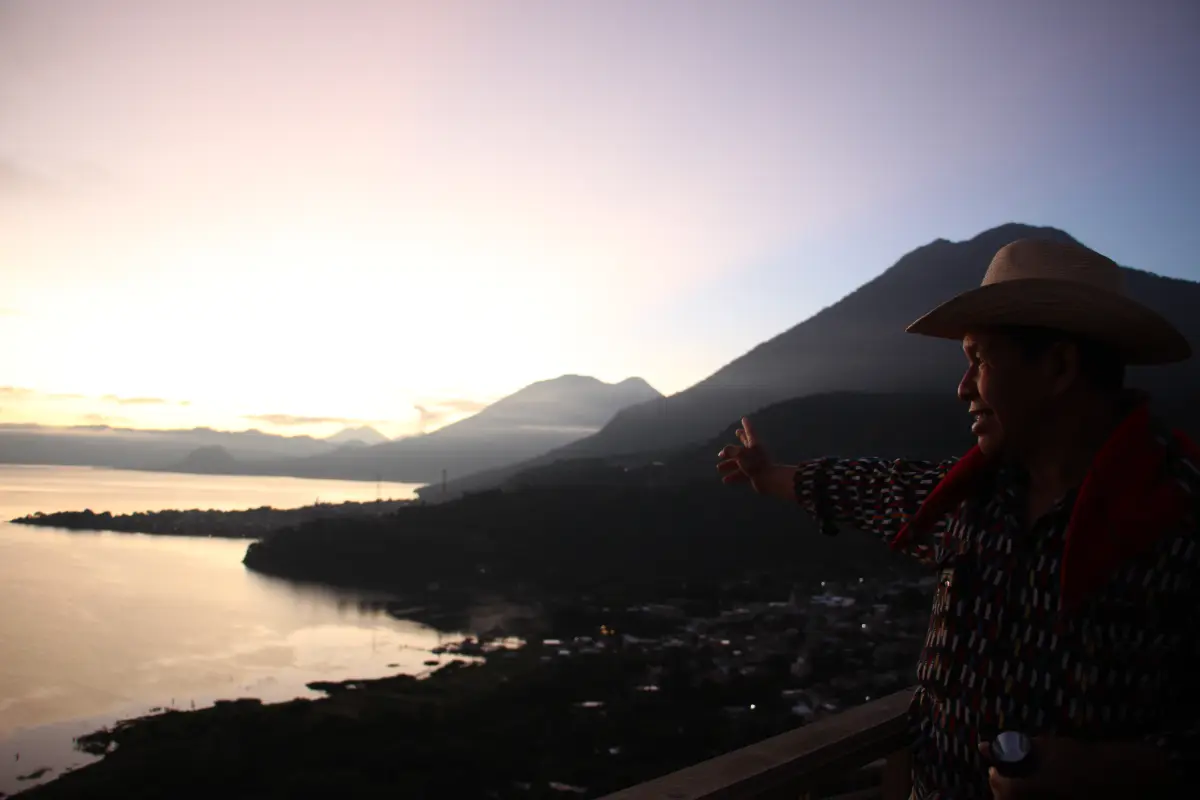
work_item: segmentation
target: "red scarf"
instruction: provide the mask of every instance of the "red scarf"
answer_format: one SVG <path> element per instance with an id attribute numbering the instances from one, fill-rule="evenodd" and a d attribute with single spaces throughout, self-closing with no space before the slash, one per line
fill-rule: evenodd
<path id="1" fill-rule="evenodd" d="M 1194 500 L 1178 481 L 1169 479 L 1162 470 L 1168 451 L 1152 434 L 1148 406 L 1142 401 L 1128 414 L 1097 453 L 1078 493 L 1067 529 L 1061 565 L 1060 582 L 1063 610 L 1076 610 L 1085 597 L 1102 586 L 1122 564 L 1143 554 L 1187 514 Z M 893 541 L 893 549 L 951 513 L 975 490 L 988 471 L 990 461 L 976 445 L 952 467 Z M 1181 432 L 1172 432 L 1183 456 L 1200 464 L 1200 449 Z"/>

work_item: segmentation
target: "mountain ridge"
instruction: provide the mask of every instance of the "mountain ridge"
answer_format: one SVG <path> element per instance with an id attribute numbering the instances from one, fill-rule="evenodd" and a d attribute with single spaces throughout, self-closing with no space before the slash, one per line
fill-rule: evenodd
<path id="1" fill-rule="evenodd" d="M 1042 238 L 1079 244 L 1073 236 L 1057 228 L 1006 222 L 958 243 L 940 238 L 902 255 L 894 264 L 829 306 L 755 346 L 690 387 L 659 402 L 630 406 L 595 434 L 526 462 L 447 483 L 445 497 L 451 498 L 463 492 L 494 488 L 524 469 L 576 458 L 625 458 L 641 452 L 665 452 L 703 442 L 741 416 L 793 398 L 841 391 L 902 394 L 944 391 L 952 395 L 962 373 L 962 356 L 958 343 L 906 334 L 906 325 L 948 298 L 978 286 L 996 250 L 1018 238 Z M 1200 319 L 1190 309 L 1200 306 L 1200 284 L 1124 267 L 1128 292 L 1174 322 L 1191 342 L 1200 342 Z M 1130 369 L 1130 383 L 1152 391 L 1177 386 L 1187 392 L 1200 388 L 1200 371 L 1192 362 L 1168 367 Z M 419 491 L 421 497 L 442 498 L 442 486 Z"/>

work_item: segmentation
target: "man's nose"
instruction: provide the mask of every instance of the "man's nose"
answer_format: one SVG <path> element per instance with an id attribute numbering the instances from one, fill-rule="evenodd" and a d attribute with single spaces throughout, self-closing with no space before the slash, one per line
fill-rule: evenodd
<path id="1" fill-rule="evenodd" d="M 970 402 L 977 397 L 977 393 L 975 387 L 974 374 L 972 369 L 968 369 L 960 381 L 957 390 L 957 395 L 960 400 L 964 402 Z"/>

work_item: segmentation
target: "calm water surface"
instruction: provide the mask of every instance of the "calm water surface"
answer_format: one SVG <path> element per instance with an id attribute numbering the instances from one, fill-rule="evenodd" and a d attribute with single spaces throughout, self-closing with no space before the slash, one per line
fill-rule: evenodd
<path id="1" fill-rule="evenodd" d="M 17 778 L 44 766 L 54 770 L 46 778 L 91 759 L 73 750 L 71 737 L 156 707 L 198 708 L 220 698 L 257 697 L 270 701 L 317 695 L 304 687 L 310 681 L 421 672 L 432 648 L 445 638 L 430 628 L 371 610 L 359 601 L 387 599 L 304 586 L 251 574 L 240 564 L 248 541 L 78 532 L 0 523 L 0 792 L 10 792 L 35 784 Z M 411 497 L 416 485 L 230 476 L 194 476 L 69 467 L 0 466 L 0 520 L 37 512 L 90 509 L 118 513 L 175 508 L 241 509 L 269 505 L 282 508 L 329 501 Z"/>

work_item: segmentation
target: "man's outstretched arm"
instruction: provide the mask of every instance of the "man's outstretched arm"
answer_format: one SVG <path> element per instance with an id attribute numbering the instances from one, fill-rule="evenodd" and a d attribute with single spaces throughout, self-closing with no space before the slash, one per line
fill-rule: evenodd
<path id="1" fill-rule="evenodd" d="M 748 482 L 758 493 L 796 502 L 816 517 L 825 532 L 836 532 L 836 524 L 848 524 L 878 536 L 891 545 L 905 523 L 909 521 L 958 459 L 940 461 L 890 460 L 875 458 L 843 459 L 825 458 L 789 465 L 775 463 L 755 433 L 749 419 L 743 418 L 741 427 L 734 432 L 740 444 L 725 446 L 718 454 L 718 470 L 725 484 Z M 933 548 L 945 527 L 944 518 L 927 534 L 906 539 L 901 549 L 923 560 L 932 560 Z"/>
<path id="2" fill-rule="evenodd" d="M 872 458 L 843 459 L 826 458 L 808 461 L 791 468 L 791 497 L 816 518 L 823 528 L 832 532 L 837 524 L 849 525 L 880 537 L 890 545 L 903 525 L 913 516 L 929 494 L 958 459 L 941 461 L 891 460 Z M 932 560 L 932 549 L 945 526 L 943 520 L 929 534 L 905 542 L 900 549 L 922 560 Z"/>

